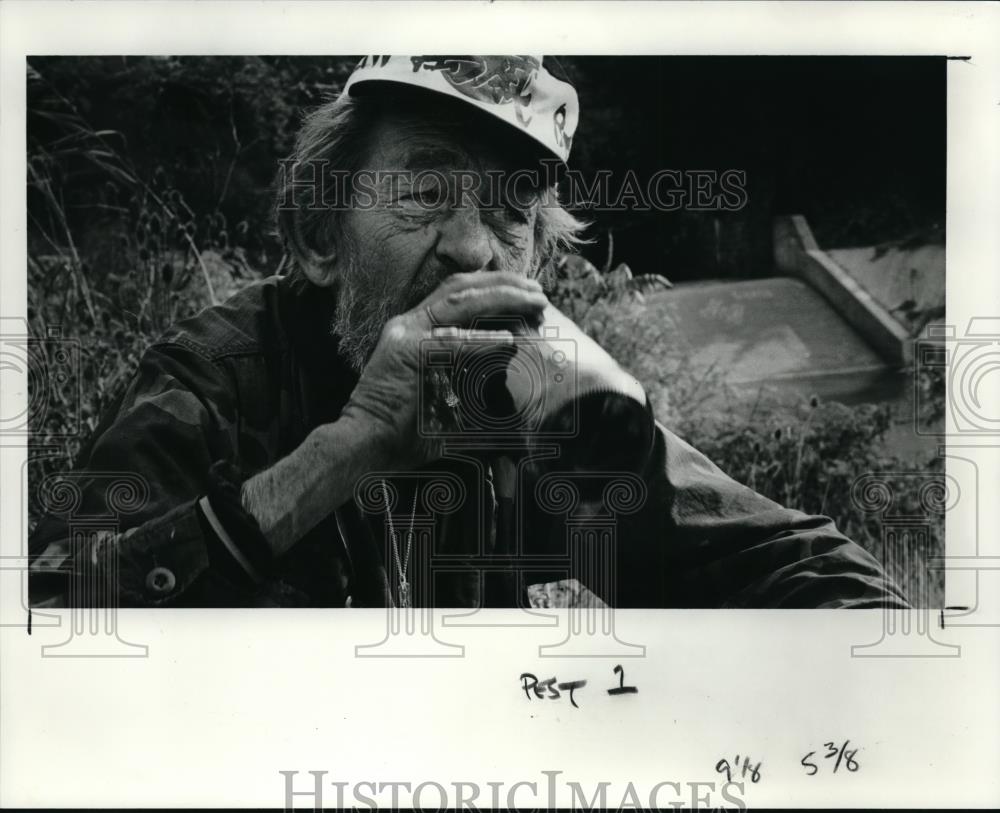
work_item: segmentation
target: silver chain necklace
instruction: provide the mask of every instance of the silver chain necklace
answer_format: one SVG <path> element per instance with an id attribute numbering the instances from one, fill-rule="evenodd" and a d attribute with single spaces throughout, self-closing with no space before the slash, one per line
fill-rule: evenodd
<path id="1" fill-rule="evenodd" d="M 419 490 L 419 485 L 415 490 L 411 512 L 410 525 L 407 534 L 407 540 L 405 556 L 401 562 L 398 545 L 398 537 L 394 526 L 386 481 L 382 478 L 381 482 L 386 508 L 386 514 L 389 526 L 393 557 L 398 577 L 399 607 L 405 608 L 410 606 L 410 587 L 406 575 L 411 553 L 414 534 L 415 515 Z M 392 603 L 391 592 L 388 600 Z"/>

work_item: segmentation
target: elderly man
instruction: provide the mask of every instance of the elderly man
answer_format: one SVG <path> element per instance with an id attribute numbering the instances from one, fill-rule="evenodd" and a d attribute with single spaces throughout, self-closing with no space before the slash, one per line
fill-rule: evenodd
<path id="1" fill-rule="evenodd" d="M 140 476 L 140 499 L 122 516 L 119 531 L 79 539 L 63 513 L 46 516 L 33 537 L 32 601 L 43 604 L 88 601 L 79 585 L 113 580 L 122 606 L 526 606 L 542 583 L 625 607 L 841 607 L 906 606 L 899 592 L 869 555 L 839 533 L 830 521 L 783 508 L 735 482 L 652 418 L 641 387 L 550 307 L 540 282 L 556 254 L 575 243 L 581 225 L 557 203 L 552 168 L 567 160 L 578 117 L 576 92 L 550 74 L 538 57 L 364 57 L 339 98 L 308 115 L 279 189 L 278 224 L 293 261 L 290 272 L 263 281 L 167 331 L 146 353 L 130 386 L 109 410 L 77 462 L 80 512 L 105 512 L 117 472 Z M 566 549 L 566 517 L 537 495 L 541 478 L 560 472 L 592 478 L 621 472 L 642 496 L 617 522 L 607 579 L 555 566 Z M 454 354 L 469 346 L 496 349 L 507 370 L 486 382 L 509 413 L 550 397 L 539 422 L 491 438 L 489 421 L 472 424 L 465 440 L 426 429 L 461 426 L 462 397 L 453 368 L 428 369 L 429 353 Z M 546 372 L 538 393 L 517 378 L 514 361 L 553 324 L 579 348 L 580 356 Z M 454 504 L 437 511 L 430 491 L 435 478 L 453 484 Z M 530 440 L 540 430 L 555 432 L 549 448 Z M 447 565 L 423 580 L 431 557 Z"/>

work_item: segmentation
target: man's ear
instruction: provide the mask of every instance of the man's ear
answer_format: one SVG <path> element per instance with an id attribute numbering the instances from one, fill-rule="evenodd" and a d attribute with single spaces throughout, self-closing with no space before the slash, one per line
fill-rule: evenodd
<path id="1" fill-rule="evenodd" d="M 328 255 L 323 255 L 311 250 L 308 257 L 300 257 L 299 266 L 310 282 L 319 287 L 330 287 L 336 282 L 338 275 L 337 253 L 334 249 Z"/>
<path id="2" fill-rule="evenodd" d="M 288 237 L 289 247 L 294 255 L 297 265 L 311 282 L 319 287 L 329 287 L 335 283 L 338 275 L 338 252 L 332 239 L 324 240 L 324 245 L 318 246 L 304 238 L 299 219 L 291 215 L 286 222 L 285 233 Z"/>

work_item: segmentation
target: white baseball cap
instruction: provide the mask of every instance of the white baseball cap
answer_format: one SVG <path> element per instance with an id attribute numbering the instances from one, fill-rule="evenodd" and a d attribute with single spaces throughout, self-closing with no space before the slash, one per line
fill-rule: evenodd
<path id="1" fill-rule="evenodd" d="M 440 93 L 470 104 L 510 125 L 529 137 L 564 164 L 568 159 L 579 116 L 579 105 L 576 91 L 571 85 L 554 77 L 542 64 L 542 56 L 364 56 L 347 82 L 343 91 L 355 95 L 360 87 L 377 82 L 387 82 L 413 86 Z"/>

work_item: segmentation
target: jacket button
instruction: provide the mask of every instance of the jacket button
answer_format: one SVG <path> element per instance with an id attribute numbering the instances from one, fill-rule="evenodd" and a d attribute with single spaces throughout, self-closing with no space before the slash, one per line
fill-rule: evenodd
<path id="1" fill-rule="evenodd" d="M 152 592 L 158 594 L 165 594 L 171 592 L 176 585 L 176 578 L 172 571 L 164 567 L 155 567 L 147 574 L 146 583 L 147 588 Z"/>

